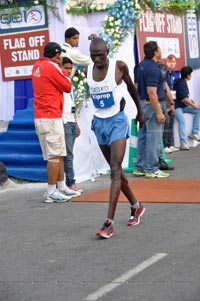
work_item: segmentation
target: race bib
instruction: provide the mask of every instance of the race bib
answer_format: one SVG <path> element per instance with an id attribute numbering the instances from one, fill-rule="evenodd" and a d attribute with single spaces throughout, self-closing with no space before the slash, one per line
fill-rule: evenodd
<path id="1" fill-rule="evenodd" d="M 103 93 L 99 93 L 91 94 L 91 97 L 93 101 L 95 107 L 98 108 L 107 108 L 112 106 L 115 102 L 114 103 L 113 93 L 111 92 L 105 92 Z"/>

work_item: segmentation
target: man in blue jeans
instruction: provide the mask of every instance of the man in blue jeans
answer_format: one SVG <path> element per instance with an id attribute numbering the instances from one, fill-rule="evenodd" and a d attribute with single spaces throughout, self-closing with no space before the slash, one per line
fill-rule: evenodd
<path id="1" fill-rule="evenodd" d="M 194 114 L 193 115 L 193 122 L 191 134 L 188 137 L 193 140 L 200 141 L 200 136 L 199 132 L 200 128 L 200 106 L 198 105 L 190 98 L 189 91 L 187 83 L 191 78 L 193 70 L 190 66 L 186 66 L 181 69 L 181 78 L 176 81 L 174 85 L 174 89 L 176 90 L 175 113 L 175 117 L 178 122 L 179 127 L 180 149 L 181 150 L 188 150 L 190 149 L 188 145 L 187 144 L 187 139 L 185 129 L 185 124 L 184 113 Z"/>
<path id="2" fill-rule="evenodd" d="M 137 176 L 144 176 L 148 178 L 165 178 L 169 176 L 169 173 L 166 173 L 159 169 L 159 159 L 161 147 L 162 135 L 162 127 L 165 121 L 165 116 L 162 111 L 161 106 L 161 102 L 165 100 L 165 80 L 158 62 L 161 58 L 161 50 L 156 41 L 150 41 L 144 44 L 144 50 L 145 58 L 139 65 L 136 75 L 136 81 L 143 114 L 145 119 L 145 123 L 139 130 L 137 150 L 137 162 L 135 166 L 134 175 Z"/>

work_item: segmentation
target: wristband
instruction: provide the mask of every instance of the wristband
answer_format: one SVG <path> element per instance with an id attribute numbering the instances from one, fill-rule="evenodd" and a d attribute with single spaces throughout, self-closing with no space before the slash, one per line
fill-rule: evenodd
<path id="1" fill-rule="evenodd" d="M 175 105 L 175 102 L 171 102 L 173 103 L 170 103 L 170 106 Z"/>

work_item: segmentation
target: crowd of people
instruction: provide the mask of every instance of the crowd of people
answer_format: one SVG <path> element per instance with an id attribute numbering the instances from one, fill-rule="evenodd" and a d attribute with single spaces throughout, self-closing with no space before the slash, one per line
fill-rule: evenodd
<path id="1" fill-rule="evenodd" d="M 168 165 L 161 156 L 162 152 L 169 153 L 181 150 L 188 150 L 190 149 L 187 143 L 187 138 L 200 141 L 200 136 L 199 132 L 200 126 L 200 106 L 195 103 L 190 97 L 187 81 L 191 79 L 192 68 L 188 66 L 184 66 L 180 71 L 180 77 L 178 72 L 175 71 L 176 61 L 175 55 L 171 54 L 166 58 L 165 64 L 160 63 L 162 55 L 161 50 L 156 41 L 150 41 L 144 44 L 144 60 L 139 64 L 135 70 L 135 82 L 140 99 L 142 109 L 145 119 L 145 126 L 139 129 L 137 152 L 137 161 L 135 165 L 134 176 L 144 176 L 148 178 L 165 178 L 169 177 L 169 173 L 162 170 L 174 169 L 174 167 Z M 193 115 L 193 123 L 190 135 L 186 138 L 186 129 L 184 113 L 188 113 Z M 180 145 L 179 149 L 174 146 L 174 141 L 173 128 L 175 118 L 178 123 Z"/>
<path id="2" fill-rule="evenodd" d="M 44 55 L 34 65 L 32 74 L 34 93 L 34 120 L 44 159 L 47 160 L 47 171 L 48 181 L 47 190 L 44 195 L 45 202 L 67 202 L 73 197 L 79 197 L 83 191 L 76 183 L 73 165 L 73 150 L 76 138 L 82 133 L 78 125 L 76 114 L 76 106 L 73 96 L 73 89 L 71 80 L 75 74 L 78 66 L 86 66 L 86 73 L 91 99 L 94 107 L 91 128 L 94 132 L 101 151 L 110 167 L 110 175 L 111 179 L 108 210 L 106 218 L 101 228 L 96 231 L 97 236 L 110 239 L 114 232 L 114 217 L 120 192 L 122 191 L 130 203 L 131 211 L 127 226 L 137 226 L 145 210 L 144 206 L 139 202 L 129 186 L 128 180 L 122 169 L 122 163 L 125 155 L 126 141 L 129 136 L 129 122 L 124 110 L 126 102 L 123 96 L 122 84 L 124 83 L 137 109 L 136 121 L 139 125 L 137 152 L 137 161 L 133 172 L 135 176 L 143 176 L 147 178 L 166 178 L 170 176 L 167 171 L 175 168 L 164 162 L 163 151 L 168 154 L 179 150 L 174 146 L 173 127 L 175 118 L 179 124 L 180 150 L 190 150 L 186 139 L 184 113 L 189 113 L 193 115 L 193 126 L 189 138 L 200 141 L 199 127 L 200 123 L 200 107 L 190 97 L 187 82 L 191 78 L 192 68 L 185 65 L 180 71 L 181 78 L 176 70 L 176 58 L 172 53 L 167 57 L 164 64 L 160 63 L 162 52 L 156 41 L 149 41 L 144 44 L 144 58 L 134 69 L 135 83 L 133 83 L 126 62 L 109 58 L 109 51 L 104 40 L 92 34 L 88 37 L 91 41 L 90 48 L 90 57 L 78 51 L 79 37 L 80 33 L 73 26 L 65 31 L 65 42 L 62 46 L 54 42 L 48 43 L 44 49 Z"/>

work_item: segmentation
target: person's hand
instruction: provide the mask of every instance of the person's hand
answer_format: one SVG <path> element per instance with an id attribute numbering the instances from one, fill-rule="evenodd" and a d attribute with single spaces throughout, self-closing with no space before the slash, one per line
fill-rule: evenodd
<path id="1" fill-rule="evenodd" d="M 162 112 L 160 113 L 159 113 L 156 115 L 157 119 L 158 122 L 163 124 L 163 122 L 164 124 L 166 119 L 165 116 Z"/>
<path id="2" fill-rule="evenodd" d="M 53 61 L 58 64 L 59 67 L 63 66 L 62 65 L 62 56 L 57 54 L 58 55 L 56 55 L 52 58 L 52 62 Z"/>
<path id="3" fill-rule="evenodd" d="M 143 113 L 141 112 L 142 113 L 138 113 L 136 117 L 136 125 L 138 121 L 139 123 L 139 127 L 141 128 L 143 125 L 145 120 L 144 119 Z"/>
<path id="4" fill-rule="evenodd" d="M 77 122 L 76 122 L 77 136 L 75 137 L 79 137 L 81 133 L 80 127 L 79 126 Z"/>
<path id="5" fill-rule="evenodd" d="M 172 104 L 168 110 L 168 114 L 169 113 L 173 115 L 175 111 L 175 106 L 173 105 Z"/>
<path id="6" fill-rule="evenodd" d="M 92 40 L 97 38 L 98 37 L 97 34 L 93 34 L 95 33 L 91 34 L 88 36 L 88 40 Z"/>

